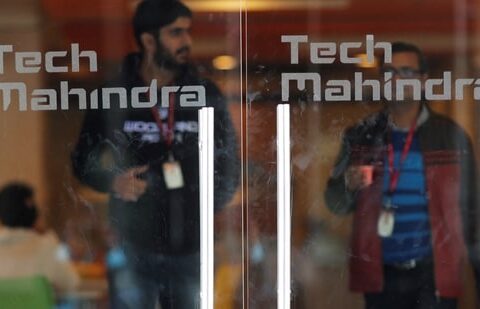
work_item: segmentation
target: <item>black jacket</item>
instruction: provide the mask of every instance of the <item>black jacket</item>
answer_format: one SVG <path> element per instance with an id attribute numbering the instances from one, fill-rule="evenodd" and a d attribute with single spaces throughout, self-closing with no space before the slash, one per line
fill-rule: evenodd
<path id="1" fill-rule="evenodd" d="M 168 150 L 153 116 L 151 109 L 121 109 L 112 100 L 111 109 L 105 110 L 89 110 L 86 115 L 77 145 L 72 155 L 73 171 L 80 181 L 98 191 L 110 193 L 113 178 L 131 167 L 149 165 L 149 169 L 142 177 L 147 180 L 148 186 L 146 193 L 135 203 L 121 201 L 112 194 L 110 201 L 110 219 L 122 241 L 141 250 L 171 254 L 186 254 L 198 251 L 199 245 L 199 166 L 198 139 L 198 109 L 180 107 L 177 96 L 175 108 L 175 137 L 171 150 L 174 154 L 175 159 L 181 163 L 185 185 L 182 189 L 167 190 L 162 173 L 162 165 L 168 158 Z M 175 82 L 175 86 L 192 85 L 203 85 L 206 89 L 207 105 L 215 108 L 214 130 L 215 138 L 215 162 L 214 166 L 215 180 L 214 203 L 217 210 L 229 201 L 237 187 L 239 174 L 236 137 L 227 108 L 225 99 L 213 82 L 199 78 L 193 70 L 186 70 Z M 138 73 L 141 58 L 139 54 L 132 54 L 126 58 L 120 78 L 108 87 L 125 87 L 129 96 L 131 87 L 145 86 Z M 161 116 L 167 122 L 167 113 Z"/>

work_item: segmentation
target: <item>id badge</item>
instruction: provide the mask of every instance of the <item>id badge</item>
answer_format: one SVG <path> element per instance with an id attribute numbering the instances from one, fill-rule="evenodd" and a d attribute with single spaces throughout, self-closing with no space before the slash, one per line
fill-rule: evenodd
<path id="1" fill-rule="evenodd" d="M 395 222 L 395 215 L 393 210 L 387 210 L 383 209 L 379 217 L 378 224 L 378 228 L 377 226 L 379 236 L 384 237 L 390 237 L 393 233 L 394 226 Z"/>
<path id="2" fill-rule="evenodd" d="M 163 170 L 164 178 L 166 185 L 167 189 L 171 190 L 176 189 L 182 188 L 184 185 L 184 181 L 181 166 L 179 162 L 177 161 L 168 161 L 163 164 Z"/>

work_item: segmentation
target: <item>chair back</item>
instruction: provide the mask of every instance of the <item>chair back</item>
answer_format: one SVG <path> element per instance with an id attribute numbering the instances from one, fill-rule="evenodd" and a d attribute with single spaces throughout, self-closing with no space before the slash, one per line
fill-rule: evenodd
<path id="1" fill-rule="evenodd" d="M 0 279 L 0 309 L 50 309 L 54 308 L 54 296 L 52 288 L 48 281 L 43 276 L 36 276 L 34 277 L 20 278 L 4 279 Z"/>

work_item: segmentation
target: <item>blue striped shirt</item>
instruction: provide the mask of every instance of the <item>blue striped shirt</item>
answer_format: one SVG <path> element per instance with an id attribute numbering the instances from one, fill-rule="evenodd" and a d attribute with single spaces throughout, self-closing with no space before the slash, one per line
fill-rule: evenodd
<path id="1" fill-rule="evenodd" d="M 393 233 L 390 237 L 382 238 L 382 243 L 383 259 L 385 264 L 389 264 L 405 262 L 411 260 L 418 260 L 432 255 L 431 234 L 428 209 L 428 202 L 426 198 L 426 190 L 423 160 L 419 146 L 418 137 L 415 135 L 409 152 L 403 164 L 401 169 L 397 187 L 392 197 L 391 201 L 394 206 L 395 216 L 395 221 Z M 394 164 L 398 170 L 401 155 L 408 133 L 399 131 L 392 131 L 392 140 L 394 151 Z M 388 171 L 388 158 L 385 162 L 384 193 L 384 203 L 387 203 L 390 178 L 390 174 Z"/>

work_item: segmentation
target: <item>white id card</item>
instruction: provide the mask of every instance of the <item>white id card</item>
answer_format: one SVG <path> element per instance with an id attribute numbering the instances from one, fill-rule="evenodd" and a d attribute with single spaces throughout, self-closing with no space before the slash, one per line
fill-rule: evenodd
<path id="1" fill-rule="evenodd" d="M 379 236 L 384 237 L 390 237 L 393 233 L 395 218 L 394 212 L 390 210 L 382 210 L 381 214 L 380 215 L 378 223 L 378 228 L 377 226 Z"/>
<path id="2" fill-rule="evenodd" d="M 175 161 L 168 161 L 170 162 L 165 162 L 163 165 L 163 170 L 164 178 L 166 185 L 167 189 L 171 189 L 170 190 L 182 188 L 184 185 L 184 181 L 181 167 L 179 162 Z"/>

